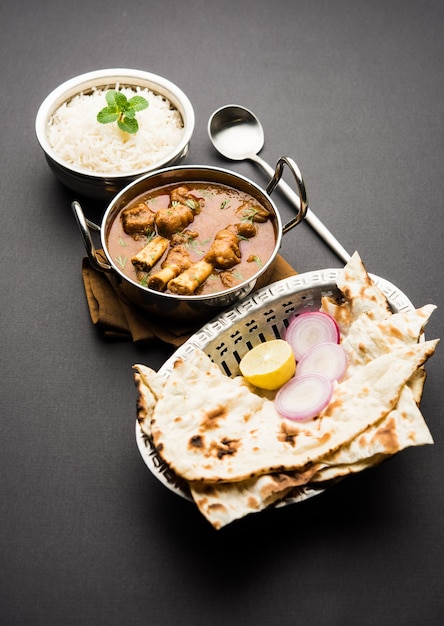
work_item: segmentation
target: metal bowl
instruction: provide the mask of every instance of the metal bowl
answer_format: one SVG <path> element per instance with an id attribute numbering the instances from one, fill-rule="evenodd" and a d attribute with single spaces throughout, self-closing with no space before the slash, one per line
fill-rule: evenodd
<path id="1" fill-rule="evenodd" d="M 304 218 L 307 208 L 305 187 L 298 166 L 290 157 L 281 157 L 277 163 L 275 174 L 265 190 L 246 177 L 224 169 L 201 165 L 189 166 L 176 166 L 165 168 L 141 177 L 123 189 L 111 202 L 105 212 L 100 226 L 86 219 L 80 203 L 75 201 L 71 204 L 82 236 L 90 263 L 96 270 L 107 273 L 122 298 L 137 306 L 142 310 L 162 319 L 181 320 L 188 318 L 205 321 L 252 292 L 259 277 L 265 273 L 274 261 L 280 248 L 283 235 L 293 228 Z M 258 200 L 270 214 L 275 234 L 275 247 L 271 256 L 253 276 L 230 288 L 210 294 L 181 295 L 156 291 L 128 277 L 113 259 L 108 248 L 108 237 L 112 224 L 122 209 L 141 194 L 165 185 L 182 184 L 193 181 L 219 183 L 249 194 Z M 284 165 L 288 166 L 296 181 L 300 200 L 300 209 L 294 218 L 284 226 L 276 206 L 270 196 L 281 178 Z M 104 262 L 102 255 L 97 253 L 90 230 L 100 232 L 101 247 L 106 258 Z"/>
<path id="2" fill-rule="evenodd" d="M 180 88 L 165 78 L 142 70 L 113 68 L 94 71 L 77 76 L 61 84 L 48 95 L 40 106 L 36 117 L 35 126 L 36 135 L 50 168 L 64 185 L 81 195 L 102 200 L 109 200 L 124 187 L 142 175 L 167 166 L 175 164 L 186 156 L 195 125 L 195 116 L 193 107 L 189 99 Z M 123 86 L 147 88 L 169 100 L 181 115 L 183 122 L 183 133 L 179 143 L 162 159 L 146 167 L 126 172 L 101 173 L 75 166 L 64 161 L 51 146 L 48 140 L 47 131 L 49 120 L 58 107 L 80 93 L 87 93 L 94 88 L 112 88 L 117 83 Z"/>

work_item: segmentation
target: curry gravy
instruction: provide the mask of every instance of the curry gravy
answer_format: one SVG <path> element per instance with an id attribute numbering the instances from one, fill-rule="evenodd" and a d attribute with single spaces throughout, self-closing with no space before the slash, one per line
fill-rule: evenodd
<path id="1" fill-rule="evenodd" d="M 137 235 L 125 233 L 122 217 L 123 212 L 142 203 L 154 214 L 161 209 L 169 208 L 173 213 L 175 206 L 171 202 L 171 192 L 179 187 L 184 188 L 198 201 L 199 207 L 194 213 L 193 221 L 181 232 L 193 232 L 193 237 L 184 237 L 184 245 L 192 263 L 200 262 L 209 251 L 219 231 L 243 222 L 249 221 L 255 225 L 255 235 L 250 237 L 238 236 L 238 244 L 240 252 L 240 261 L 228 269 L 215 267 L 207 278 L 194 290 L 193 295 L 202 295 L 216 293 L 240 284 L 254 276 L 267 262 L 275 250 L 276 242 L 276 221 L 274 215 L 269 214 L 265 222 L 254 221 L 255 207 L 259 207 L 262 212 L 267 213 L 266 209 L 252 196 L 225 185 L 202 182 L 189 182 L 160 187 L 140 195 L 133 200 L 117 214 L 108 232 L 107 241 L 108 252 L 110 257 L 122 273 L 132 280 L 146 287 L 150 278 L 160 270 L 172 246 L 169 246 L 149 271 L 142 271 L 133 265 L 132 259 L 142 251 L 152 239 L 159 235 L 157 227 L 153 225 L 151 232 Z M 167 287 L 163 290 L 168 293 Z"/>

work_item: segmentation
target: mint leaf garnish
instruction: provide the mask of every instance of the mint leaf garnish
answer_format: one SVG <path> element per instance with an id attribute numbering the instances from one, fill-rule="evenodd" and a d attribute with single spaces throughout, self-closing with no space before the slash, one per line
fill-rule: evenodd
<path id="1" fill-rule="evenodd" d="M 149 105 L 148 101 L 143 96 L 137 95 L 129 99 L 122 93 L 116 90 L 110 90 L 105 94 L 106 101 L 108 106 L 104 107 L 97 115 L 97 122 L 104 124 L 111 123 L 117 121 L 118 126 L 121 130 L 130 134 L 134 134 L 138 131 L 139 127 L 138 123 L 135 117 L 136 112 L 146 109 Z"/>

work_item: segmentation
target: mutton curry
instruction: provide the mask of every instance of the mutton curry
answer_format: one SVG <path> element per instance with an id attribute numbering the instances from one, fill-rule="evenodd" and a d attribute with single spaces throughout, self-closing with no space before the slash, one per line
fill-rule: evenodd
<path id="1" fill-rule="evenodd" d="M 107 243 L 110 256 L 121 271 L 134 282 L 154 290 L 184 296 L 217 293 L 233 287 L 253 277 L 270 258 L 276 247 L 276 219 L 257 199 L 246 193 L 222 184 L 198 182 L 163 186 L 135 198 L 116 216 L 109 230 Z"/>

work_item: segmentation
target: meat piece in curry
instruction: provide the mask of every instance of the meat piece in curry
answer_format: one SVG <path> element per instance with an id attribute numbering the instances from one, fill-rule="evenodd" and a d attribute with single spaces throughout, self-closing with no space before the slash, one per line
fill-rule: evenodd
<path id="1" fill-rule="evenodd" d="M 241 252 L 239 246 L 239 240 L 236 233 L 226 228 L 217 233 L 213 243 L 204 258 L 208 263 L 212 264 L 215 268 L 222 269 L 228 269 L 239 263 L 241 259 Z"/>
<path id="2" fill-rule="evenodd" d="M 259 223 L 264 223 L 270 219 L 270 213 L 262 206 L 256 202 L 247 201 L 240 206 L 237 211 L 241 219 Z"/>
<path id="3" fill-rule="evenodd" d="M 170 193 L 170 200 L 172 205 L 176 204 L 174 203 L 188 205 L 192 209 L 195 214 L 199 213 L 201 208 L 204 204 L 204 199 L 200 196 L 193 193 L 185 186 L 178 186 L 180 187 L 173 188 Z"/>
<path id="4" fill-rule="evenodd" d="M 168 207 L 159 209 L 155 215 L 155 223 L 159 234 L 165 237 L 169 237 L 184 230 L 188 225 L 192 223 L 196 214 L 200 212 L 201 206 L 201 199 L 190 193 L 186 187 L 182 186 L 172 190 L 170 194 L 170 203 Z"/>
<path id="5" fill-rule="evenodd" d="M 213 242 L 203 259 L 185 269 L 186 270 L 168 283 L 168 287 L 173 293 L 177 293 L 183 295 L 191 295 L 212 273 L 214 269 L 223 270 L 227 270 L 239 264 L 241 260 L 241 254 L 239 236 L 242 232 L 244 236 L 254 236 L 256 231 L 241 223 L 230 225 L 223 229 L 217 232 Z M 225 287 L 229 283 L 234 284 L 233 276 L 229 278 L 226 271 L 222 280 Z"/>
<path id="6" fill-rule="evenodd" d="M 135 206 L 129 207 L 122 211 L 121 216 L 123 231 L 137 240 L 147 236 L 154 232 L 154 222 L 155 214 L 149 209 L 145 203 L 139 203 Z"/>
<path id="7" fill-rule="evenodd" d="M 249 221 L 245 221 L 237 223 L 228 226 L 228 230 L 231 230 L 242 239 L 248 239 L 255 236 L 257 233 L 257 228 L 255 224 Z"/>
<path id="8" fill-rule="evenodd" d="M 194 219 L 194 214 L 190 207 L 180 204 L 173 206 L 160 209 L 156 212 L 155 221 L 157 232 L 164 237 L 170 237 L 174 234 L 180 232 L 188 226 Z"/>

